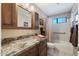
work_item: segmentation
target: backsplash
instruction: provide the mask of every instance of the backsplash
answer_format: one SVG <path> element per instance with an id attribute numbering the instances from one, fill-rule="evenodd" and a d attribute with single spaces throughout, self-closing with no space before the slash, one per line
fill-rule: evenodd
<path id="1" fill-rule="evenodd" d="M 25 29 L 2 29 L 2 37 L 1 35 L 2 39 L 12 37 L 16 37 L 24 35 L 29 35 L 37 33 L 39 33 L 39 30 L 35 30 L 27 29 L 23 30 Z"/>

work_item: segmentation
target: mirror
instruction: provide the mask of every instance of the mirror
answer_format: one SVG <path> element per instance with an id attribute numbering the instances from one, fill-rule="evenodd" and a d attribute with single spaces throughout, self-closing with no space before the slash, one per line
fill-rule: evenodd
<path id="1" fill-rule="evenodd" d="M 32 17 L 32 13 L 28 10 L 19 5 L 17 5 L 17 20 L 18 18 L 17 23 L 17 27 L 24 28 L 31 28 L 32 27 L 31 24 L 32 26 L 31 22 L 32 23 L 31 21 Z"/>

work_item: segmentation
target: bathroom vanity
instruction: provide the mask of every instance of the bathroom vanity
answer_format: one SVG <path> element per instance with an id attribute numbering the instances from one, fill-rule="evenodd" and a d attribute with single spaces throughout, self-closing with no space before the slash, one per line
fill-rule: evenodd
<path id="1" fill-rule="evenodd" d="M 44 41 L 41 41 L 35 45 L 31 47 L 28 48 L 30 49 L 23 50 L 15 55 L 22 56 L 47 56 L 47 45 L 46 40 L 42 40 Z"/>
<path id="2" fill-rule="evenodd" d="M 26 39 L 12 41 L 10 44 L 3 45 L 2 48 L 2 52 L 3 54 L 1 55 L 12 56 L 47 56 L 47 38 L 39 38 L 39 40 L 37 39 L 25 38 Z"/>

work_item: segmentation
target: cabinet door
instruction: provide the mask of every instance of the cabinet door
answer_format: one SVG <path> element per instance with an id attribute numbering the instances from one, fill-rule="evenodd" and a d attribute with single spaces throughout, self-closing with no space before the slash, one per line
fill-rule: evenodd
<path id="1" fill-rule="evenodd" d="M 2 16 L 2 28 L 11 28 L 15 25 L 16 15 L 16 8 L 15 10 L 16 6 L 16 5 L 12 3 L 2 3 L 1 6 L 2 14 L 1 12 Z"/>
<path id="2" fill-rule="evenodd" d="M 41 51 L 40 56 L 47 56 L 47 48 L 46 47 Z"/>
<path id="3" fill-rule="evenodd" d="M 38 45 L 35 46 L 30 49 L 29 49 L 28 53 L 30 54 L 27 55 L 32 56 L 38 56 Z"/>
<path id="4" fill-rule="evenodd" d="M 41 41 L 39 45 L 39 55 L 42 56 L 47 56 L 47 41 L 45 40 L 43 41 Z"/>
<path id="5" fill-rule="evenodd" d="M 7 25 L 5 24 L 9 25 L 12 24 L 11 21 L 12 23 L 11 18 L 11 8 L 12 10 L 11 4 L 5 3 L 6 4 L 2 4 L 2 24 Z"/>
<path id="6" fill-rule="evenodd" d="M 39 14 L 37 12 L 33 12 L 32 15 L 32 28 L 35 29 L 39 29 Z"/>
<path id="7" fill-rule="evenodd" d="M 39 14 L 35 12 L 35 28 L 38 29 L 39 29 Z"/>

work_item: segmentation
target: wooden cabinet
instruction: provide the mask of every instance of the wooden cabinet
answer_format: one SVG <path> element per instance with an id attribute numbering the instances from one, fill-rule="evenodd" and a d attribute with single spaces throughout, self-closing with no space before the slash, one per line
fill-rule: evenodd
<path id="1" fill-rule="evenodd" d="M 1 8 L 2 12 L 1 10 L 2 18 L 2 28 L 12 28 L 16 27 L 16 19 L 17 21 L 16 14 L 16 5 L 13 3 L 3 3 L 1 4 Z"/>
<path id="2" fill-rule="evenodd" d="M 32 28 L 35 29 L 39 29 L 39 14 L 37 12 L 33 12 L 32 15 L 32 20 L 33 24 L 32 22 Z"/>
<path id="3" fill-rule="evenodd" d="M 39 14 L 35 12 L 35 28 L 38 29 L 39 29 Z"/>
<path id="4" fill-rule="evenodd" d="M 40 42 L 39 47 L 39 56 L 47 56 L 47 40 L 44 40 Z"/>

